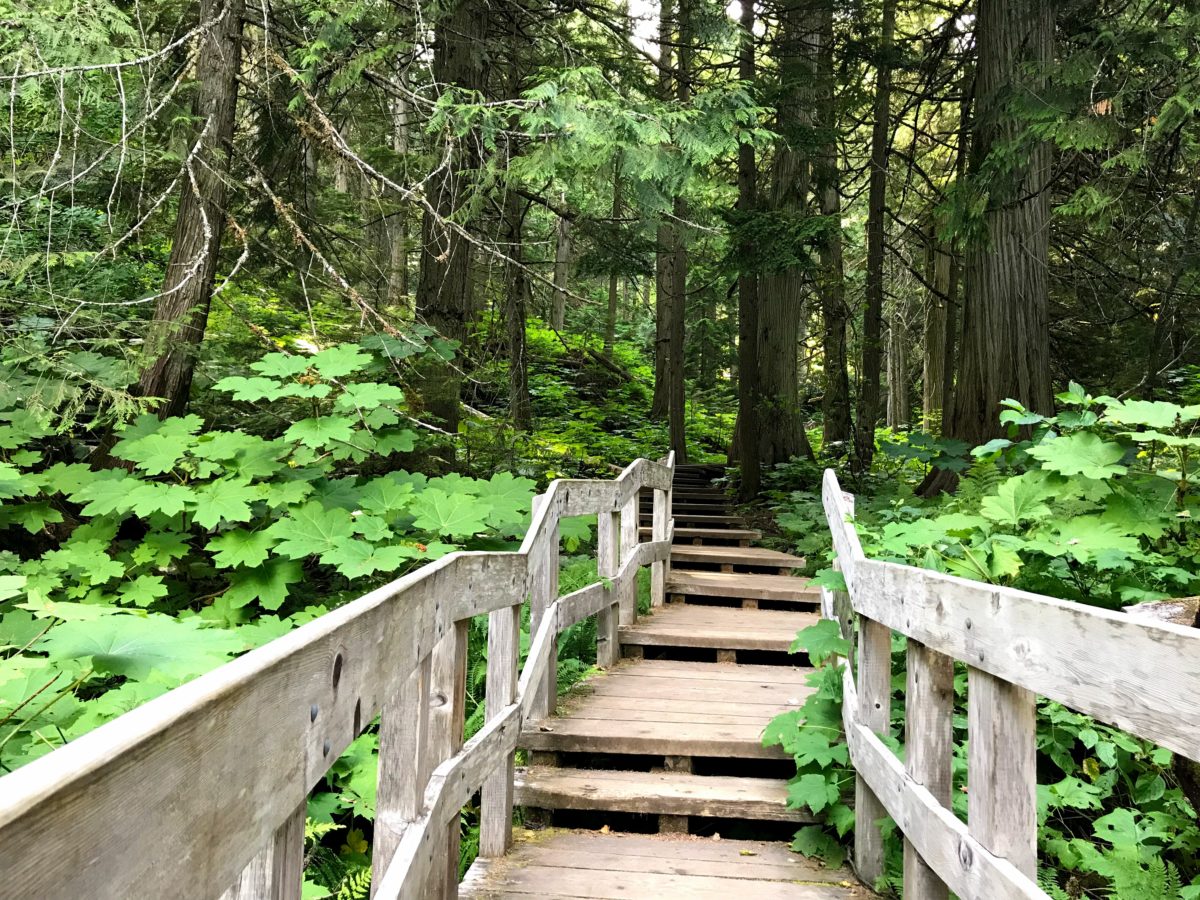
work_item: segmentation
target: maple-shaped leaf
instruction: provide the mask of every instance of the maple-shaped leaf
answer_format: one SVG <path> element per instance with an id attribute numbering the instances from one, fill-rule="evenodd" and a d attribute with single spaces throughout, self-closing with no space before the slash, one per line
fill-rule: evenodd
<path id="1" fill-rule="evenodd" d="M 265 375 L 277 378 L 289 378 L 303 373 L 309 369 L 312 364 L 312 357 L 278 352 L 268 354 L 250 365 L 251 369 Z"/>
<path id="2" fill-rule="evenodd" d="M 347 442 L 351 440 L 354 434 L 354 419 L 344 416 L 318 416 L 301 420 L 288 428 L 284 435 L 286 439 L 298 442 L 306 446 L 317 449 L 336 441 Z"/>
<path id="3" fill-rule="evenodd" d="M 356 344 L 342 344 L 320 351 L 311 358 L 311 365 L 326 378 L 342 378 L 367 367 L 375 361 L 373 356 L 365 352 Z"/>
<path id="4" fill-rule="evenodd" d="M 321 561 L 336 568 L 341 574 L 350 579 L 354 579 L 381 571 L 389 572 L 394 571 L 405 563 L 421 555 L 415 548 L 402 545 L 379 546 L 371 544 L 364 540 L 346 542 L 321 556 Z"/>
<path id="5" fill-rule="evenodd" d="M 132 561 L 137 565 L 168 566 L 173 560 L 186 556 L 190 549 L 185 535 L 173 532 L 156 530 L 149 533 L 138 542 L 131 554 Z"/>
<path id="6" fill-rule="evenodd" d="M 191 678 L 228 661 L 230 655 L 240 649 L 240 641 L 231 633 L 220 629 L 204 628 L 198 619 L 177 619 L 170 616 L 152 614 L 147 616 L 106 616 L 93 621 L 65 622 L 53 628 L 39 646 L 52 661 L 89 659 L 97 672 L 144 680 L 156 672 L 175 678 Z"/>
<path id="7" fill-rule="evenodd" d="M 301 399 L 322 399 L 328 396 L 333 390 L 331 385 L 321 382 L 310 383 L 292 382 L 281 387 L 278 392 L 278 397 L 293 397 Z"/>
<path id="8" fill-rule="evenodd" d="M 147 517 L 155 513 L 161 513 L 168 516 L 173 516 L 183 511 L 196 497 L 196 491 L 183 485 L 152 482 L 140 482 L 127 492 L 129 508 L 139 517 Z"/>
<path id="9" fill-rule="evenodd" d="M 492 508 L 488 515 L 487 522 L 492 528 L 501 528 L 524 523 L 526 512 L 530 510 L 536 483 L 530 479 L 515 477 L 510 473 L 504 472 L 495 474 L 489 481 L 483 481 L 478 484 L 477 490 L 478 496 L 487 501 Z"/>
<path id="10" fill-rule="evenodd" d="M 1169 430 L 1179 425 L 1200 419 L 1200 406 L 1189 406 L 1185 407 L 1163 401 L 1129 400 L 1117 400 L 1108 404 L 1104 416 L 1104 420 L 1118 424 L 1144 426 L 1156 430 Z"/>
<path id="11" fill-rule="evenodd" d="M 104 476 L 89 482 L 73 493 L 70 498 L 74 502 L 85 504 L 82 511 L 85 516 L 101 516 L 116 512 L 130 512 L 128 497 L 132 485 L 138 482 L 121 469 L 114 469 L 105 471 Z"/>
<path id="12" fill-rule="evenodd" d="M 275 558 L 255 567 L 235 570 L 231 576 L 231 584 L 224 597 L 232 607 L 239 608 L 257 600 L 260 606 L 271 611 L 278 610 L 288 595 L 290 585 L 303 580 L 303 570 L 300 562 Z"/>
<path id="13" fill-rule="evenodd" d="M 1056 490 L 1049 486 L 1045 475 L 1039 472 L 1028 472 L 1018 476 L 1009 478 L 999 486 L 995 495 L 983 498 L 979 509 L 985 517 L 997 523 L 1015 526 L 1026 520 L 1041 520 L 1052 513 L 1045 501 L 1054 496 Z"/>
<path id="14" fill-rule="evenodd" d="M 220 568 L 231 568 L 237 566 L 253 567 L 261 564 L 267 559 L 270 549 L 276 544 L 277 538 L 265 531 L 254 532 L 240 528 L 221 533 L 206 545 L 206 549 L 213 554 L 213 563 Z"/>
<path id="15" fill-rule="evenodd" d="M 358 496 L 359 505 L 364 510 L 386 517 L 406 509 L 414 497 L 413 485 L 409 483 L 402 483 L 386 475 L 370 480 L 360 490 Z"/>
<path id="16" fill-rule="evenodd" d="M 131 604 L 145 609 L 155 600 L 168 594 L 168 590 L 161 577 L 154 575 L 143 574 L 119 587 L 118 592 L 120 602 Z"/>
<path id="17" fill-rule="evenodd" d="M 72 495 L 86 484 L 96 479 L 100 473 L 84 463 L 57 463 L 47 469 L 31 477 L 40 485 L 46 494 L 61 493 L 65 495 Z"/>
<path id="18" fill-rule="evenodd" d="M 835 620 L 823 619 L 799 631 L 788 651 L 795 653 L 806 650 L 812 665 L 819 666 L 831 655 L 847 656 L 849 652 L 849 642 L 841 636 L 839 624 Z"/>
<path id="19" fill-rule="evenodd" d="M 296 559 L 323 554 L 353 540 L 353 526 L 351 514 L 347 510 L 335 507 L 327 508 L 319 502 L 313 501 L 293 511 L 269 527 L 268 532 L 281 541 L 275 549 L 277 554 Z"/>
<path id="20" fill-rule="evenodd" d="M 22 594 L 25 589 L 27 579 L 26 576 L 12 575 L 0 575 L 0 602 Z"/>
<path id="21" fill-rule="evenodd" d="M 285 467 L 279 460 L 289 449 L 286 443 L 279 441 L 269 441 L 257 436 L 238 432 L 214 432 L 203 436 L 200 441 L 190 452 L 198 458 L 223 462 L 222 468 L 226 474 L 239 476 L 248 480 L 269 477 Z"/>
<path id="22" fill-rule="evenodd" d="M 134 463 L 136 468 L 150 475 L 164 474 L 172 471 L 184 457 L 191 444 L 187 437 L 157 433 L 132 441 L 122 440 L 113 449 L 113 455 Z"/>
<path id="23" fill-rule="evenodd" d="M 229 376 L 218 381 L 213 385 L 214 389 L 231 394 L 234 400 L 244 402 L 253 402 L 261 400 L 275 400 L 281 396 L 281 386 L 279 382 L 271 378 L 259 376 Z"/>
<path id="24" fill-rule="evenodd" d="M 450 494 L 436 488 L 428 488 L 415 497 L 409 511 L 416 517 L 414 526 L 434 534 L 456 537 L 468 537 L 486 529 L 486 516 L 491 510 L 490 503 L 479 498 L 458 493 Z"/>
<path id="25" fill-rule="evenodd" d="M 271 481 L 256 485 L 259 491 L 260 498 L 272 507 L 297 505 L 305 501 L 313 491 L 313 487 L 309 482 L 301 480 L 291 480 L 287 481 Z"/>
<path id="26" fill-rule="evenodd" d="M 1123 474 L 1127 471 L 1125 466 L 1118 464 L 1126 452 L 1119 444 L 1104 441 L 1092 432 L 1079 432 L 1045 441 L 1029 450 L 1029 455 L 1043 462 L 1043 467 L 1067 476 L 1082 475 L 1088 478 L 1100 479 Z"/>
<path id="27" fill-rule="evenodd" d="M 390 428 L 376 432 L 373 436 L 374 440 L 372 449 L 375 453 L 384 456 L 397 452 L 411 452 L 415 446 L 416 433 L 410 429 Z"/>
<path id="28" fill-rule="evenodd" d="M 817 814 L 840 799 L 840 794 L 836 780 L 819 773 L 809 773 L 795 778 L 788 784 L 788 805 L 793 808 L 807 807 L 812 813 Z"/>
<path id="29" fill-rule="evenodd" d="M 209 529 L 214 528 L 222 521 L 233 523 L 245 522 L 251 519 L 253 515 L 250 504 L 258 500 L 259 492 L 254 486 L 229 480 L 218 480 L 195 490 L 195 508 L 193 519 L 197 524 Z"/>
<path id="30" fill-rule="evenodd" d="M 380 543 L 392 537 L 393 533 L 384 519 L 369 514 L 355 513 L 353 517 L 353 528 L 356 534 L 361 536 L 365 540 L 372 543 Z"/>
<path id="31" fill-rule="evenodd" d="M 346 384 L 342 393 L 335 402 L 334 407 L 345 410 L 371 410 L 384 405 L 398 405 L 404 401 L 404 393 L 400 388 L 390 384 L 374 383 Z"/>
<path id="32" fill-rule="evenodd" d="M 64 520 L 62 513 L 53 507 L 46 501 L 10 506 L 6 506 L 3 511 L 7 520 L 14 524 L 20 525 L 31 534 L 36 534 L 44 529 L 47 523 L 60 523 Z"/>

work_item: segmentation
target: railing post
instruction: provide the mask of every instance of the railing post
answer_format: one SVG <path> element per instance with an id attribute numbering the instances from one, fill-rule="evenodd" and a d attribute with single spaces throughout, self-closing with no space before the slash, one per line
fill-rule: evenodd
<path id="1" fill-rule="evenodd" d="M 976 668 L 968 668 L 968 824 L 971 834 L 994 855 L 1004 858 L 1029 878 L 1035 878 L 1037 866 L 1036 765 L 1036 699 L 1033 693 Z"/>
<path id="2" fill-rule="evenodd" d="M 620 541 L 619 564 L 621 568 L 634 555 L 639 539 L 639 492 L 633 492 L 631 498 L 621 509 L 619 514 L 620 528 Z M 619 602 L 619 625 L 634 625 L 637 618 L 637 573 L 635 572 L 631 581 L 622 592 Z"/>
<path id="3" fill-rule="evenodd" d="M 239 875 L 237 881 L 221 895 L 221 900 L 293 900 L 301 895 L 304 861 L 304 831 L 307 807 L 306 802 L 300 804 L 271 837 L 268 843 L 251 861 Z"/>
<path id="4" fill-rule="evenodd" d="M 601 577 L 610 579 L 616 575 L 619 564 L 619 513 L 611 510 L 601 510 L 597 518 L 597 561 L 598 573 Z M 619 619 L 617 607 L 618 598 L 614 596 L 611 603 L 597 613 L 597 664 L 602 667 L 612 667 L 620 658 L 619 636 Z"/>
<path id="5" fill-rule="evenodd" d="M 550 516 L 546 519 L 542 534 L 531 548 L 529 558 L 530 636 L 536 635 L 550 605 L 557 599 L 559 579 L 559 561 L 560 539 L 557 513 L 552 511 Z M 554 710 L 557 694 L 557 665 L 551 665 L 547 671 L 545 680 L 538 689 L 532 708 L 534 718 L 548 717 Z M 545 502 L 545 494 L 534 498 L 534 517 Z M 557 660 L 557 637 L 552 641 L 550 653 L 553 660 Z"/>
<path id="6" fill-rule="evenodd" d="M 464 731 L 467 649 L 469 620 L 456 622 L 436 645 L 432 656 L 428 747 L 429 771 L 456 754 L 462 748 Z M 443 897 L 452 900 L 457 897 L 459 852 L 461 832 L 460 815 L 456 813 L 448 824 L 442 842 L 444 863 L 440 869 L 435 869 L 425 893 L 428 898 Z"/>
<path id="7" fill-rule="evenodd" d="M 418 663 L 401 690 L 385 702 L 380 717 L 376 812 L 372 853 L 372 893 L 381 882 L 401 839 L 405 826 L 419 817 L 423 807 L 425 787 L 433 767 L 429 750 L 429 698 L 432 675 L 432 654 L 427 654 Z"/>
<path id="8" fill-rule="evenodd" d="M 890 726 L 891 663 L 891 632 L 886 626 L 859 615 L 857 687 L 859 702 L 856 719 L 876 734 L 887 734 Z M 856 775 L 855 867 L 861 880 L 872 886 L 884 873 L 884 843 L 879 820 L 886 816 L 885 808 L 860 775 Z"/>
<path id="9" fill-rule="evenodd" d="M 952 781 L 952 759 L 953 659 L 931 650 L 916 640 L 908 638 L 907 654 L 906 715 L 905 721 L 906 771 L 913 780 L 927 789 L 937 801 L 947 808 L 951 805 Z M 946 900 L 948 888 L 921 858 L 909 841 L 904 841 L 904 894 L 916 900 Z"/>
<path id="10" fill-rule="evenodd" d="M 652 541 L 667 541 L 671 504 L 671 492 L 655 489 L 653 493 Z M 665 602 L 665 588 L 668 560 L 659 560 L 651 564 L 651 605 L 656 608 Z"/>
<path id="11" fill-rule="evenodd" d="M 485 715 L 488 721 L 492 720 L 517 699 L 520 621 L 523 603 L 523 601 L 489 613 L 488 650 L 486 682 Z M 503 856 L 511 846 L 514 782 L 514 759 L 510 754 L 506 761 L 490 774 L 483 783 L 479 854 L 486 858 Z"/>

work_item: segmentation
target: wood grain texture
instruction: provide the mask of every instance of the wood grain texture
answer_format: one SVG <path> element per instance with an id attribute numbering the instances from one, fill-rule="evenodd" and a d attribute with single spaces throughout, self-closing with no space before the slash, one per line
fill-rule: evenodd
<path id="1" fill-rule="evenodd" d="M 485 721 L 494 721 L 517 699 L 520 627 L 522 603 L 517 603 L 510 607 L 495 611 L 489 616 L 488 657 L 486 680 Z M 512 836 L 513 785 L 513 759 L 511 755 L 485 779 L 482 789 L 482 798 L 479 853 L 484 857 L 502 856 L 510 847 Z"/>
<path id="2" fill-rule="evenodd" d="M 858 699 L 853 681 L 847 671 L 843 677 L 843 724 L 856 770 L 923 859 L 959 898 L 969 900 L 1049 900 L 1039 887 L 1008 861 L 989 852 L 957 817 L 905 772 L 903 762 L 872 732 L 854 720 Z"/>
<path id="3" fill-rule="evenodd" d="M 809 586 L 808 579 L 776 575 L 714 572 L 691 572 L 672 570 L 667 579 L 666 590 L 668 594 L 720 597 L 743 599 L 767 599 L 816 605 L 819 601 L 819 590 Z"/>
<path id="4" fill-rule="evenodd" d="M 968 670 L 968 821 L 971 834 L 994 855 L 1005 858 L 1030 878 L 1035 878 L 1037 869 L 1036 726 L 1036 698 L 1031 692 L 975 669 Z"/>
<path id="5" fill-rule="evenodd" d="M 923 786 L 935 800 L 948 809 L 951 803 L 953 738 L 952 723 L 954 693 L 952 660 L 925 647 L 910 638 L 907 649 L 906 720 L 905 724 L 906 772 L 915 783 Z M 948 895 L 947 887 L 921 858 L 915 846 L 906 839 L 904 846 L 904 881 L 906 893 L 921 900 L 944 900 Z"/>
<path id="6" fill-rule="evenodd" d="M 858 700 L 856 710 L 856 722 L 874 734 L 887 734 L 890 728 L 891 682 L 891 630 L 865 618 L 860 618 L 857 677 Z M 884 874 L 884 841 L 878 820 L 884 817 L 885 809 L 860 771 L 856 778 L 856 791 L 855 868 L 860 878 L 867 884 L 873 884 Z"/>

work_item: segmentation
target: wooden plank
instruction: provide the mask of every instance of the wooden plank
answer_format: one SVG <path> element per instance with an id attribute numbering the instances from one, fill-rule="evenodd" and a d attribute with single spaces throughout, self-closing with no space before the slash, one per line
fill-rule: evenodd
<path id="1" fill-rule="evenodd" d="M 549 606 L 558 596 L 560 543 L 557 511 L 550 497 L 534 499 L 535 519 L 542 504 L 547 504 L 548 517 L 538 540 L 529 548 L 528 563 L 529 574 L 530 622 L 531 632 L 537 634 Z M 535 715 L 539 717 L 546 715 L 553 709 L 557 692 L 557 672 L 551 671 L 534 688 L 532 702 Z M 552 634 L 551 654 L 557 658 L 556 640 Z"/>
<path id="2" fill-rule="evenodd" d="M 517 770 L 516 797 L 519 804 L 550 809 L 607 810 L 639 813 L 738 818 L 767 821 L 812 822 L 814 818 L 805 812 L 786 808 L 788 783 L 781 779 L 698 776 L 683 772 L 634 772 L 564 768 L 529 767 Z"/>
<path id="3" fill-rule="evenodd" d="M 422 659 L 400 691 L 390 698 L 381 715 L 379 734 L 379 759 L 372 862 L 372 882 L 376 884 L 382 880 L 388 861 L 399 845 L 406 827 L 419 817 L 428 776 L 433 767 L 429 761 L 429 698 L 432 675 L 432 651 Z"/>
<path id="4" fill-rule="evenodd" d="M 1031 879 L 1036 877 L 1037 866 L 1036 753 L 1036 698 L 1032 693 L 972 667 L 968 672 L 968 822 L 971 834 L 994 855 L 1005 859 Z"/>
<path id="5" fill-rule="evenodd" d="M 686 528 L 676 527 L 674 530 L 676 539 L 684 538 L 689 539 L 696 538 L 716 540 L 742 541 L 757 540 L 762 537 L 762 532 L 751 529 L 723 529 L 701 528 Z M 639 529 L 640 535 L 648 538 L 652 536 L 651 529 L 644 527 Z"/>
<path id="6" fill-rule="evenodd" d="M 857 673 L 857 687 L 858 703 L 855 712 L 856 723 L 875 734 L 888 734 L 890 727 L 891 666 L 891 630 L 863 617 L 860 621 L 859 659 Z M 884 873 L 884 840 L 878 821 L 885 816 L 884 807 L 862 774 L 858 773 L 856 783 L 855 869 L 863 882 L 873 885 Z"/>
<path id="7" fill-rule="evenodd" d="M 1200 630 L 1167 623 L 1137 620 L 1125 614 L 895 564 L 861 560 L 852 593 L 855 610 L 972 666 L 1194 759 L 1200 760 Z"/>
<path id="8" fill-rule="evenodd" d="M 759 650 L 787 652 L 796 634 L 803 628 L 819 620 L 817 613 L 750 611 L 713 607 L 698 607 L 679 604 L 665 607 L 634 625 L 620 629 L 621 644 L 652 646 L 711 648 L 739 650 Z"/>
<path id="9" fill-rule="evenodd" d="M 954 696 L 952 660 L 910 639 L 907 649 L 906 721 L 906 772 L 915 783 L 924 786 L 934 799 L 949 810 L 951 804 L 953 739 L 952 718 Z M 946 885 L 921 858 L 914 844 L 906 839 L 904 845 L 904 885 L 908 895 L 925 900 L 944 900 L 949 896 Z"/>
<path id="10" fill-rule="evenodd" d="M 741 599 L 759 599 L 819 603 L 819 590 L 809 586 L 809 580 L 790 576 L 757 574 L 713 572 L 687 572 L 673 569 L 668 575 L 666 589 L 667 593 L 697 596 L 723 597 Z"/>
<path id="11" fill-rule="evenodd" d="M 636 506 L 636 495 L 632 495 L 619 512 L 620 542 L 619 559 L 622 567 L 636 556 L 639 533 L 638 520 Z M 631 625 L 637 620 L 637 587 L 635 579 L 629 579 L 627 583 L 621 585 L 618 593 L 619 625 Z M 648 539 L 655 539 L 652 528 Z"/>
<path id="12" fill-rule="evenodd" d="M 490 614 L 489 621 L 485 708 L 486 721 L 496 720 L 517 699 L 520 625 L 522 602 Z M 511 755 L 483 783 L 479 853 L 485 857 L 503 856 L 511 844 L 513 797 L 513 759 Z"/>
<path id="13" fill-rule="evenodd" d="M 737 680 L 767 683 L 775 683 L 802 686 L 807 684 L 807 677 L 813 670 L 806 666 L 792 666 L 744 664 L 733 666 L 717 666 L 712 663 L 674 660 L 650 660 L 623 664 L 615 669 L 616 673 L 633 677 L 652 678 L 675 678 L 681 676 L 692 678 L 707 678 L 727 682 Z"/>
<path id="14" fill-rule="evenodd" d="M 806 559 L 788 553 L 757 547 L 739 548 L 733 547 L 676 545 L 672 548 L 670 562 L 673 567 L 678 563 L 702 563 L 720 565 L 724 564 L 748 567 L 771 568 L 803 568 L 806 564 Z"/>
<path id="15" fill-rule="evenodd" d="M 301 804 L 280 827 L 267 845 L 249 863 L 232 886 L 221 895 L 221 900 L 293 900 L 301 895 L 304 864 L 304 830 L 308 804 Z"/>
<path id="16" fill-rule="evenodd" d="M 667 491 L 655 490 L 654 494 L 651 533 L 653 541 L 663 541 L 668 540 L 669 527 L 671 515 L 670 497 Z M 667 561 L 655 561 L 651 567 L 651 606 L 656 607 L 663 605 L 665 597 L 665 582 L 668 565 Z"/>
<path id="17" fill-rule="evenodd" d="M 910 778 L 901 762 L 871 730 L 853 721 L 858 700 L 852 678 L 847 671 L 844 676 L 843 722 L 854 767 L 886 810 L 931 869 L 963 900 L 1049 900 L 1036 884 L 1005 859 L 993 855 L 969 833 L 967 826 L 932 796 L 927 789 Z M 862 826 L 861 811 L 856 809 L 857 828 Z"/>
<path id="18" fill-rule="evenodd" d="M 674 723 L 587 719 L 572 717 L 550 719 L 532 726 L 522 733 L 521 745 L 524 749 L 575 752 L 708 756 L 744 759 L 781 759 L 790 758 L 777 747 L 763 748 L 761 741 L 767 722 L 750 725 L 713 725 L 698 723 Z"/>
<path id="19" fill-rule="evenodd" d="M 619 540 L 620 526 L 618 513 L 601 511 L 598 515 L 597 540 L 597 560 L 598 572 L 602 579 L 616 576 L 619 566 Z M 620 660 L 619 635 L 619 614 L 615 600 L 600 610 L 597 619 L 597 666 L 608 667 L 615 665 Z"/>
<path id="20" fill-rule="evenodd" d="M 433 765 L 429 770 L 458 753 L 463 743 L 467 659 L 468 619 L 456 623 L 435 647 L 432 656 L 430 692 L 429 696 L 428 751 L 427 757 Z M 433 840 L 439 845 L 435 851 L 444 863 L 434 869 L 425 888 L 426 896 L 452 899 L 457 896 L 457 867 L 461 830 L 457 810 L 441 835 L 434 835 Z"/>

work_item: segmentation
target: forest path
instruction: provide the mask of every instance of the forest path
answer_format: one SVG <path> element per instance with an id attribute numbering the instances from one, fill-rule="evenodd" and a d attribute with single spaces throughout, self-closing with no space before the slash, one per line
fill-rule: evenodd
<path id="1" fill-rule="evenodd" d="M 477 862 L 460 888 L 462 897 L 642 897 L 725 898 L 739 893 L 758 898 L 833 898 L 867 896 L 847 869 L 829 869 L 788 851 L 786 842 L 798 823 L 813 821 L 806 813 L 786 807 L 787 783 L 795 765 L 779 748 L 762 746 L 762 731 L 775 714 L 799 706 L 809 693 L 808 668 L 786 652 L 796 632 L 817 620 L 820 594 L 790 572 L 804 564 L 801 558 L 749 545 L 762 535 L 744 527 L 722 489 L 711 483 L 721 467 L 677 466 L 673 492 L 674 546 L 664 588 L 668 603 L 619 628 L 622 661 L 561 697 L 555 716 L 527 725 L 519 744 L 528 751 L 528 765 L 516 772 L 515 796 L 533 830 L 518 831 L 517 848 L 503 859 Z M 648 531 L 653 498 L 642 496 L 642 531 Z"/>

